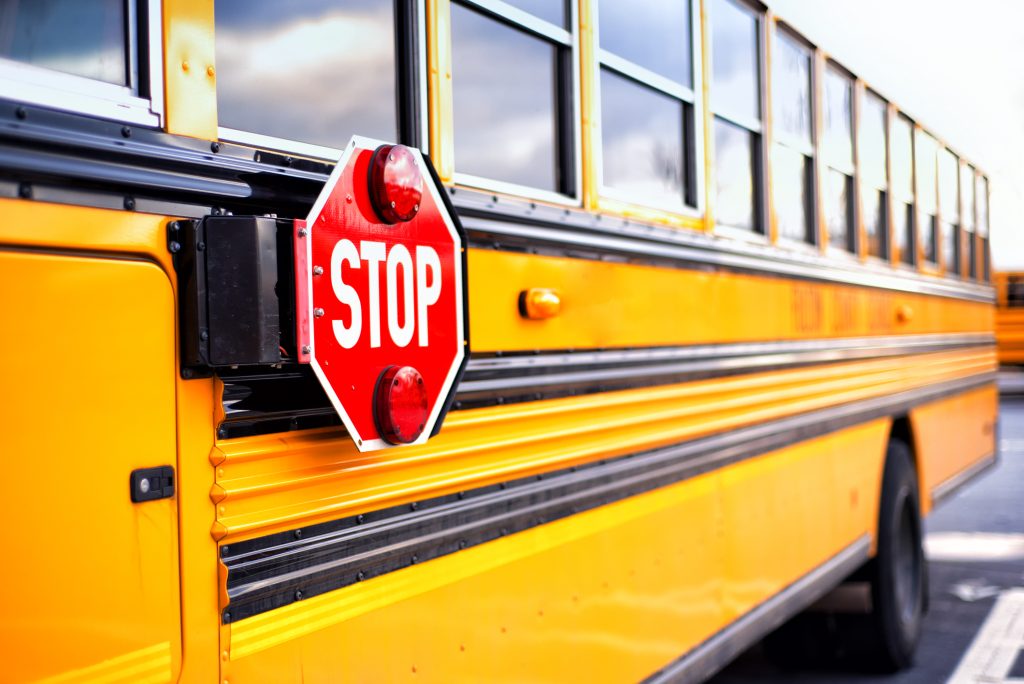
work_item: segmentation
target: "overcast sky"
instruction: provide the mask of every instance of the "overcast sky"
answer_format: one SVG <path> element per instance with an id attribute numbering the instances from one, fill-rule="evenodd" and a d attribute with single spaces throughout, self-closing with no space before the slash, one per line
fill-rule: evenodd
<path id="1" fill-rule="evenodd" d="M 1024 0 L 766 0 L 776 14 L 894 103 L 991 176 L 991 224 L 994 266 L 998 269 L 1024 268 Z"/>

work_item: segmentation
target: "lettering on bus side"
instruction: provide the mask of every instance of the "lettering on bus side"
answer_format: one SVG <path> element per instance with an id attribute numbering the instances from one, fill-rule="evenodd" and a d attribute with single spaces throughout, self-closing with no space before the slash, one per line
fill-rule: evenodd
<path id="1" fill-rule="evenodd" d="M 364 310 L 358 290 L 343 281 L 342 268 L 345 264 L 351 269 L 360 269 L 365 261 L 368 281 L 366 312 L 370 346 L 376 348 L 381 346 L 381 320 L 380 265 L 384 264 L 388 335 L 397 347 L 407 347 L 415 336 L 419 347 L 429 347 L 429 310 L 440 298 L 442 284 L 440 258 L 432 247 L 420 245 L 415 247 L 415 261 L 407 246 L 395 243 L 389 250 L 385 242 L 361 240 L 358 247 L 347 238 L 338 241 L 332 252 L 330 272 L 333 291 L 339 302 L 350 309 L 349 323 L 337 319 L 331 322 L 335 337 L 341 348 L 350 349 L 356 346 L 363 332 Z"/>
<path id="2" fill-rule="evenodd" d="M 792 303 L 793 309 L 793 318 L 797 332 L 802 333 L 818 333 L 822 332 L 824 316 L 823 311 L 823 299 L 821 291 L 810 286 L 798 285 L 794 287 Z"/>

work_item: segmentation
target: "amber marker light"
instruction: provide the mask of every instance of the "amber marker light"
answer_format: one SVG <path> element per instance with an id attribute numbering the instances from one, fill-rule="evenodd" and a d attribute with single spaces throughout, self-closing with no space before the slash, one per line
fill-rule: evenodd
<path id="1" fill-rule="evenodd" d="M 423 178 L 419 165 L 413 152 L 404 145 L 380 145 L 374 152 L 369 165 L 369 193 L 374 209 L 383 222 L 390 224 L 408 221 L 415 217 L 419 210 L 422 197 Z"/>
<path id="2" fill-rule="evenodd" d="M 416 369 L 410 366 L 390 366 L 383 371 L 379 377 L 374 396 L 374 417 L 382 439 L 391 444 L 408 444 L 414 442 L 422 434 L 428 415 L 428 404 L 427 395 L 422 376 Z"/>
<path id="3" fill-rule="evenodd" d="M 544 288 L 531 288 L 520 293 L 519 300 L 519 309 L 521 316 L 528 319 L 539 320 L 551 318 L 559 314 L 562 306 L 561 298 L 558 292 L 552 289 Z"/>

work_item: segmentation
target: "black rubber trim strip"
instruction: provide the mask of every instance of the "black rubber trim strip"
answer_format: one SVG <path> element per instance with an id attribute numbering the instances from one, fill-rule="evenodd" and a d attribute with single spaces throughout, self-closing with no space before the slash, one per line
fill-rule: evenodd
<path id="1" fill-rule="evenodd" d="M 623 499 L 658 489 L 741 461 L 881 417 L 900 414 L 914 406 L 995 383 L 994 372 L 829 408 L 652 450 L 346 518 L 221 547 L 221 558 L 228 570 L 227 587 L 229 602 L 221 617 L 226 624 L 317 595 Z"/>
<path id="2" fill-rule="evenodd" d="M 35 184 L 72 191 L 74 203 L 110 207 L 111 196 L 122 196 L 126 210 L 164 201 L 195 205 L 213 213 L 256 214 L 272 213 L 283 218 L 302 218 L 307 214 L 331 172 L 330 164 L 232 143 L 205 141 L 0 99 L 0 178 L 18 182 L 20 196 L 33 197 Z M 763 245 L 606 216 L 576 208 L 561 208 L 479 192 L 448 188 L 448 192 L 461 218 L 471 246 L 580 258 L 650 264 L 676 268 L 725 271 L 821 282 L 831 282 L 985 302 L 994 301 L 993 288 L 977 282 L 926 276 L 885 266 L 867 265 L 777 246 Z"/>
<path id="3" fill-rule="evenodd" d="M 985 334 L 943 335 L 943 334 L 705 345 L 621 350 L 530 353 L 473 356 L 458 390 L 453 408 L 464 409 L 679 383 L 697 380 L 730 377 L 747 373 L 785 370 L 857 360 L 946 351 L 995 345 L 993 336 Z M 295 366 L 279 369 L 245 369 L 222 371 L 224 419 L 217 429 L 220 439 L 341 424 L 331 405 L 310 369 Z"/>
<path id="4" fill-rule="evenodd" d="M 644 680 L 645 684 L 695 684 L 705 681 L 747 649 L 776 628 L 823 596 L 863 564 L 869 558 L 870 538 L 864 536 L 780 592 L 747 613 L 676 661 Z"/>

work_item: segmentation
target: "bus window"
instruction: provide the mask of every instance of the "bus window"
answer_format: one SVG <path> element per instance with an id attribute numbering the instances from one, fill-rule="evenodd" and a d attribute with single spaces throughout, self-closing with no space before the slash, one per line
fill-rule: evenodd
<path id="1" fill-rule="evenodd" d="M 985 282 L 990 282 L 991 278 L 990 267 L 989 241 L 988 188 L 988 179 L 979 175 L 976 179 L 976 185 L 975 189 L 977 209 L 977 235 L 980 246 L 979 251 L 982 262 L 981 267 L 981 279 Z"/>
<path id="2" fill-rule="evenodd" d="M 639 5 L 621 0 L 599 0 L 598 29 L 600 51 L 601 155 L 602 186 L 608 194 L 673 210 L 697 206 L 694 103 L 691 11 L 689 3 L 660 0 Z"/>
<path id="3" fill-rule="evenodd" d="M 938 146 L 934 137 L 919 130 L 915 153 L 917 190 L 917 206 L 919 213 L 919 238 L 923 256 L 925 261 L 932 264 L 938 264 L 937 213 L 937 160 Z"/>
<path id="4" fill-rule="evenodd" d="M 961 198 L 961 205 L 963 209 L 963 223 L 966 243 L 965 248 L 965 255 L 967 262 L 965 273 L 971 279 L 977 279 L 977 248 L 975 236 L 976 214 L 974 168 L 969 165 L 962 165 L 961 170 L 960 184 Z"/>
<path id="5" fill-rule="evenodd" d="M 887 172 L 886 119 L 886 102 L 873 93 L 865 92 L 860 119 L 860 157 L 864 219 L 868 255 L 882 259 L 887 259 L 889 255 L 888 242 L 887 199 L 888 185 Z"/>
<path id="6" fill-rule="evenodd" d="M 0 89 L 16 100 L 115 120 L 157 126 L 162 106 L 162 65 L 158 59 L 149 60 L 149 54 L 160 54 L 159 5 L 153 0 L 37 0 L 32 2 L 0 2 Z"/>
<path id="7" fill-rule="evenodd" d="M 773 182 L 777 223 L 780 237 L 813 244 L 817 242 L 813 225 L 810 199 L 813 195 L 812 157 L 814 153 L 812 132 L 811 67 L 811 50 L 779 29 L 776 33 L 776 45 L 773 69 L 773 100 L 775 148 L 773 152 Z"/>
<path id="8" fill-rule="evenodd" d="M 531 16 L 529 26 L 520 23 L 521 17 L 503 17 L 478 11 L 468 4 L 453 3 L 451 7 L 452 33 L 452 74 L 455 171 L 466 183 L 488 185 L 497 182 L 554 193 L 574 195 L 572 146 L 565 144 L 572 139 L 572 125 L 566 123 L 572 110 L 571 72 L 563 67 L 571 51 L 571 34 L 564 29 Z"/>
<path id="9" fill-rule="evenodd" d="M 939 209 L 941 213 L 941 250 L 946 272 L 950 274 L 959 274 L 960 251 L 958 247 L 960 236 L 960 195 L 958 186 L 959 178 L 958 170 L 959 160 L 949 149 L 943 149 L 939 154 L 938 166 L 939 194 Z"/>
<path id="10" fill-rule="evenodd" d="M 308 153 L 315 156 L 334 157 L 353 133 L 386 140 L 398 139 L 396 84 L 396 50 L 394 4 L 372 0 L 350 0 L 346 2 L 283 3 L 272 0 L 216 0 L 215 9 L 218 82 L 218 121 L 222 139 Z M 295 142 L 315 147 L 296 146 Z M 325 98 L 322 93 L 336 93 Z"/>
<path id="11" fill-rule="evenodd" d="M 914 228 L 913 140 L 913 123 L 907 118 L 901 115 L 894 121 L 892 133 L 892 189 L 894 200 L 893 216 L 894 220 L 893 235 L 901 263 L 912 265 L 916 264 Z"/>
<path id="12" fill-rule="evenodd" d="M 850 251 L 855 249 L 854 231 L 850 229 L 853 224 L 853 177 L 854 173 L 852 123 L 852 102 L 853 82 L 851 77 L 830 64 L 826 70 L 824 82 L 824 127 L 823 158 L 828 167 L 826 185 L 825 212 L 830 246 Z"/>
<path id="13" fill-rule="evenodd" d="M 1024 308 L 1024 276 L 1016 276 L 1010 275 L 1007 280 L 1007 306 L 1014 308 Z"/>
<path id="14" fill-rule="evenodd" d="M 756 12 L 731 0 L 716 0 L 710 7 L 712 77 L 710 102 L 713 114 L 715 181 L 716 185 L 715 218 L 718 224 L 763 233 L 760 204 L 761 154 L 760 48 L 760 17 Z"/>

